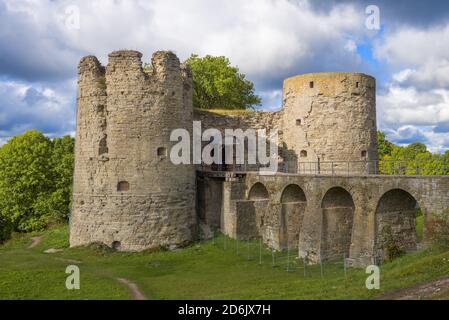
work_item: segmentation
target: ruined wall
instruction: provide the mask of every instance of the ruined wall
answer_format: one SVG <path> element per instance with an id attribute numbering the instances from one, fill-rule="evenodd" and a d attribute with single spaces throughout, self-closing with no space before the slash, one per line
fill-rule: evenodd
<path id="1" fill-rule="evenodd" d="M 417 246 L 416 223 L 416 215 L 417 201 L 408 193 L 402 190 L 396 189 L 390 191 L 383 195 L 379 201 L 375 214 L 376 232 L 376 257 L 379 262 L 385 261 L 388 247 L 394 246 L 403 251 L 411 251 L 416 250 Z"/>
<path id="2" fill-rule="evenodd" d="M 202 122 L 203 128 L 217 128 L 224 134 L 224 129 L 277 129 L 279 133 L 278 151 L 280 163 L 279 172 L 329 173 L 333 170 L 337 173 L 369 173 L 374 171 L 375 164 L 357 163 L 351 163 L 350 167 L 345 163 L 337 161 L 346 161 L 377 160 L 377 138 L 375 88 L 375 79 L 367 75 L 356 73 L 317 73 L 296 76 L 285 80 L 283 86 L 283 108 L 277 112 L 250 112 L 237 115 L 225 115 L 213 112 L 195 111 L 194 119 Z M 320 165 L 310 163 L 321 161 Z M 332 165 L 329 161 L 336 161 Z"/>
<path id="3" fill-rule="evenodd" d="M 293 202 L 289 203 L 283 203 L 281 208 L 280 239 L 280 249 L 285 250 L 298 248 L 299 236 L 306 206 L 306 202 Z"/>
<path id="4" fill-rule="evenodd" d="M 260 235 L 266 244 L 278 250 L 285 249 L 285 230 L 281 221 L 284 214 L 283 193 L 289 185 L 297 185 L 303 190 L 306 201 L 301 201 L 292 205 L 292 210 L 298 210 L 300 222 L 298 246 L 300 256 L 307 256 L 312 263 L 335 256 L 341 258 L 346 255 L 348 265 L 361 266 L 382 262 L 385 255 L 383 250 L 380 246 L 383 226 L 388 225 L 392 228 L 394 240 L 408 251 L 416 249 L 416 236 L 414 226 L 414 216 L 416 203 L 421 209 L 425 220 L 423 244 L 427 241 L 427 223 L 434 217 L 440 215 L 449 208 L 449 176 L 443 176 L 348 176 L 317 176 L 286 174 L 267 176 L 249 172 L 245 177 L 240 179 L 236 188 L 232 181 L 228 182 L 228 189 L 234 189 L 233 196 L 223 200 L 225 205 L 234 208 L 233 215 L 239 214 L 239 210 L 235 209 L 238 202 L 252 202 L 249 198 L 250 190 L 257 184 L 262 184 L 268 192 L 268 200 L 259 201 L 265 205 L 257 210 L 264 212 L 263 220 L 258 219 L 257 211 L 247 210 L 245 214 L 252 211 Z M 238 220 L 234 218 L 233 230 L 239 230 Z M 246 216 L 245 221 L 251 218 Z"/>
<path id="5" fill-rule="evenodd" d="M 143 72 L 140 52 L 134 51 L 117 51 L 110 54 L 107 68 L 103 68 L 95 57 L 82 58 L 79 67 L 79 93 L 78 97 L 74 184 L 70 237 L 71 247 L 99 241 L 120 250 L 140 250 L 162 246 L 173 247 L 183 245 L 194 238 L 196 225 L 195 198 L 195 171 L 192 165 L 172 165 L 168 153 L 172 144 L 169 138 L 171 131 L 177 127 L 191 130 L 193 115 L 191 92 L 192 81 L 189 69 L 180 65 L 178 58 L 172 52 L 155 52 L 152 57 L 152 69 L 148 72 Z"/>
<path id="6" fill-rule="evenodd" d="M 194 111 L 194 121 L 201 121 L 203 129 L 212 128 L 218 129 L 224 134 L 224 129 L 242 129 L 244 130 L 249 128 L 256 129 L 280 129 L 281 112 L 265 112 L 255 111 L 253 112 L 249 111 L 245 113 L 233 115 L 231 110 L 230 114 L 221 114 L 213 111 L 199 110 L 198 109 Z"/>
<path id="7" fill-rule="evenodd" d="M 330 259 L 339 258 L 343 255 L 349 258 L 354 214 L 354 203 L 349 192 L 344 189 L 339 187 L 336 187 L 329 190 L 324 197 L 322 201 L 322 235 L 321 239 L 322 243 L 321 248 L 321 254 L 323 259 Z"/>
<path id="8" fill-rule="evenodd" d="M 353 160 L 352 161 L 377 159 L 377 141 L 375 91 L 375 78 L 366 75 L 355 73 L 316 73 L 296 76 L 285 80 L 283 92 L 283 112 L 282 116 L 283 140 L 294 157 L 288 157 L 289 172 L 304 172 L 317 170 L 317 168 L 305 165 L 298 167 L 298 162 L 322 162 L 319 169 L 322 173 L 331 172 L 331 165 L 327 161 Z M 364 172 L 371 169 L 362 164 L 358 167 L 352 164 L 350 169 L 351 173 Z M 335 163 L 335 172 L 344 172 L 348 170 L 347 165 Z"/>
<path id="9" fill-rule="evenodd" d="M 223 187 L 224 179 L 218 178 L 213 178 L 198 176 L 197 179 L 197 211 L 199 219 L 210 227 L 211 227 L 215 230 L 221 228 L 221 224 L 223 212 Z"/>
<path id="10" fill-rule="evenodd" d="M 283 162 L 282 155 L 285 153 L 282 141 L 282 134 L 281 125 L 282 111 L 276 112 L 270 112 L 250 111 L 236 114 L 232 114 L 232 110 L 227 114 L 221 114 L 218 112 L 198 110 L 194 110 L 194 121 L 201 121 L 203 131 L 207 129 L 212 128 L 219 130 L 224 138 L 226 128 L 234 130 L 239 129 L 245 131 L 248 129 L 252 129 L 256 130 L 265 129 L 268 135 L 273 130 L 278 130 L 278 153 L 280 156 L 279 171 L 283 171 Z M 248 160 L 248 144 L 244 144 L 245 156 L 243 165 L 238 165 L 235 156 L 238 147 L 234 145 L 232 152 L 233 152 L 233 164 L 217 168 L 217 169 L 227 171 L 256 171 L 260 168 L 258 164 L 250 164 Z M 223 164 L 225 161 L 225 153 L 230 151 L 227 149 L 223 148 Z M 207 144 L 209 142 L 203 142 L 203 146 Z"/>
<path id="11" fill-rule="evenodd" d="M 104 68 L 94 56 L 82 58 L 79 67 L 79 86 L 73 193 L 70 238 L 71 246 L 100 242 L 120 250 L 140 250 L 162 246 L 173 248 L 184 245 L 195 238 L 198 224 L 197 216 L 213 227 L 220 227 L 225 234 L 238 239 L 262 238 L 265 244 L 276 249 L 297 248 L 300 256 L 306 256 L 313 262 L 343 254 L 350 257 L 346 260 L 353 265 L 365 265 L 382 261 L 385 255 L 380 236 L 385 226 L 391 226 L 393 237 L 409 251 L 416 247 L 413 212 L 417 203 L 423 211 L 426 223 L 432 215 L 437 215 L 449 208 L 449 177 L 377 176 L 360 176 L 374 169 L 366 166 L 348 168 L 338 163 L 333 168 L 336 176 L 285 174 L 271 176 L 225 172 L 221 175 L 198 177 L 198 198 L 194 165 L 173 165 L 168 157 L 172 144 L 169 137 L 173 129 L 184 128 L 191 133 L 193 120 L 201 120 L 202 128 L 231 129 L 279 129 L 280 171 L 305 173 L 301 163 L 320 160 L 320 173 L 329 173 L 326 161 L 357 160 L 375 160 L 377 156 L 375 101 L 375 79 L 362 74 L 346 73 L 308 74 L 287 79 L 284 83 L 284 109 L 278 112 L 257 112 L 238 115 L 221 115 L 203 111 L 192 112 L 192 81 L 189 69 L 181 65 L 175 55 L 169 52 L 153 53 L 151 68 L 147 71 L 142 70 L 141 53 L 134 51 L 118 51 L 110 54 L 108 66 Z M 345 192 L 327 193 L 336 187 Z M 259 182 L 264 187 L 257 190 L 252 188 Z M 393 197 L 383 197 L 392 191 Z"/>

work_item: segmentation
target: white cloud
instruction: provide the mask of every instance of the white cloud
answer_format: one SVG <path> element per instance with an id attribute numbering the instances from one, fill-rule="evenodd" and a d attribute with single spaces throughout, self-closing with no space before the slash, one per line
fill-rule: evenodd
<path id="1" fill-rule="evenodd" d="M 425 92 L 421 92 L 412 87 L 404 88 L 391 83 L 386 93 L 378 96 L 378 110 L 379 118 L 383 124 L 396 127 L 402 125 L 408 124 L 413 125 L 436 125 L 441 122 L 449 121 L 449 91 L 441 89 L 430 90 Z"/>
<path id="2" fill-rule="evenodd" d="M 3 135 L 17 132 L 21 129 L 45 123 L 46 133 L 74 131 L 75 86 L 72 79 L 76 76 L 76 67 L 81 56 L 94 53 L 105 64 L 109 52 L 120 49 L 135 49 L 144 53 L 144 60 L 148 61 L 153 51 L 173 49 L 183 61 L 192 53 L 225 55 L 255 82 L 256 88 L 263 99 L 263 108 L 276 110 L 282 102 L 280 89 L 284 78 L 300 73 L 326 71 L 368 71 L 357 51 L 358 46 L 372 36 L 365 27 L 365 11 L 359 5 L 350 3 L 334 4 L 327 10 L 315 10 L 309 1 L 237 0 L 218 1 L 198 0 L 131 0 L 80 0 L 76 2 L 69 0 L 28 0 L 24 1 L 0 0 L 0 73 L 20 86 L 0 97 L 0 123 L 4 123 Z M 403 25 L 384 35 L 383 41 L 375 42 L 375 57 L 387 62 L 395 74 L 378 97 L 378 112 L 381 127 L 393 130 L 406 126 L 439 128 L 440 134 L 449 126 L 449 41 L 449 24 L 425 29 Z M 66 28 L 66 7 L 78 5 L 80 13 L 80 29 Z M 24 99 L 24 87 L 30 86 L 37 92 L 28 91 L 28 105 Z"/>
<path id="3" fill-rule="evenodd" d="M 281 109 L 282 107 L 282 94 L 283 96 L 282 90 L 271 90 L 267 91 L 260 91 L 256 93 L 262 98 L 262 102 L 264 106 L 264 109 L 268 111 L 277 111 Z"/>
<path id="4" fill-rule="evenodd" d="M 345 45 L 344 48 L 349 52 L 356 52 L 357 48 L 357 46 L 355 42 L 356 41 L 350 40 L 348 40 Z"/>
<path id="5" fill-rule="evenodd" d="M 410 137 L 414 136 L 421 141 L 426 141 L 432 151 L 443 151 L 449 147 L 449 40 L 449 23 L 424 29 L 407 26 L 402 26 L 398 29 L 386 34 L 382 42 L 375 42 L 375 54 L 377 58 L 382 59 L 388 63 L 389 68 L 398 71 L 391 75 L 390 83 L 386 83 L 386 90 L 378 95 L 378 109 L 379 119 L 382 127 L 392 130 L 391 139 L 398 142 L 411 140 L 404 133 L 414 131 Z"/>
<path id="6" fill-rule="evenodd" d="M 328 67 L 345 68 L 358 68 L 360 61 L 355 50 L 355 40 L 367 31 L 364 27 L 364 12 L 348 4 L 335 6 L 327 13 L 316 13 L 307 0 L 289 1 L 255 0 L 242 1 L 238 0 L 220 1 L 194 0 L 190 1 L 178 0 L 129 1 L 83 0 L 75 2 L 80 12 L 80 30 L 67 28 L 64 20 L 66 16 L 65 9 L 74 2 L 69 0 L 55 1 L 46 0 L 20 2 L 6 0 L 9 21 L 5 21 L 5 31 L 8 23 L 18 25 L 15 21 L 18 17 L 29 35 L 25 39 L 31 47 L 40 46 L 43 52 L 36 57 L 30 56 L 31 62 L 43 64 L 49 68 L 59 63 L 63 69 L 68 67 L 63 62 L 75 64 L 74 56 L 89 53 L 97 55 L 104 63 L 108 52 L 124 48 L 142 50 L 147 60 L 154 50 L 173 49 L 183 60 L 192 53 L 220 55 L 227 56 L 252 78 L 269 78 L 281 74 L 304 69 Z M 8 46 L 24 49 L 19 38 Z"/>
<path id="7" fill-rule="evenodd" d="M 0 98 L 0 120 L 4 125 L 0 134 L 4 136 L 32 127 L 42 128 L 46 133 L 70 131 L 74 129 L 74 112 L 69 110 L 75 102 L 76 86 L 58 85 L 76 77 L 76 67 L 81 57 L 90 54 L 96 55 L 103 63 L 107 63 L 107 54 L 118 49 L 134 49 L 143 52 L 145 61 L 149 61 L 151 54 L 157 50 L 174 50 L 183 61 L 192 53 L 201 54 L 224 55 L 254 82 L 259 93 L 263 99 L 263 107 L 272 110 L 277 109 L 283 101 L 280 92 L 283 79 L 298 73 L 325 71 L 363 71 L 363 65 L 356 51 L 357 43 L 367 31 L 364 25 L 365 11 L 352 4 L 335 5 L 329 11 L 316 11 L 307 0 L 286 1 L 256 0 L 241 1 L 175 0 L 114 0 L 82 0 L 74 2 L 70 0 L 28 0 L 24 1 L 0 0 L 0 74 L 9 79 L 14 79 L 22 91 L 31 86 L 37 91 L 32 107 L 24 102 L 24 93 L 17 88 L 7 90 L 4 83 L 0 84 L 6 94 Z M 67 27 L 67 7 L 77 6 L 79 10 L 79 29 Z"/>
<path id="8" fill-rule="evenodd" d="M 394 66 L 401 68 L 405 66 L 414 69 L 414 72 L 409 74 L 406 83 L 421 88 L 432 88 L 444 87 L 449 89 L 449 23 L 445 25 L 433 27 L 428 29 L 419 29 L 406 26 L 387 34 L 383 42 L 377 42 L 375 46 L 375 54 L 377 58 L 384 59 Z"/>
<path id="9" fill-rule="evenodd" d="M 417 71 L 415 70 L 409 69 L 405 69 L 401 71 L 392 75 L 392 79 L 397 82 L 401 83 L 407 80 L 410 76 L 411 75 Z"/>
<path id="10" fill-rule="evenodd" d="M 418 127 L 410 125 L 406 125 L 400 127 L 396 129 L 385 129 L 386 137 L 388 140 L 393 141 L 400 145 L 406 145 L 413 142 L 419 141 L 425 143 L 430 151 L 434 153 L 442 153 L 449 149 L 449 135 L 446 133 L 436 133 L 433 126 L 425 127 Z"/>
<path id="11" fill-rule="evenodd" d="M 28 83 L 15 81 L 0 81 L 0 143 L 4 143 L 10 137 L 30 129 L 37 129 L 45 133 L 50 136 L 56 136 L 64 134 L 70 134 L 74 127 L 75 123 L 75 112 L 74 108 L 75 100 L 75 80 L 62 83 L 55 87 L 44 86 L 39 84 Z M 61 92 L 66 92 L 66 94 L 61 94 Z"/>

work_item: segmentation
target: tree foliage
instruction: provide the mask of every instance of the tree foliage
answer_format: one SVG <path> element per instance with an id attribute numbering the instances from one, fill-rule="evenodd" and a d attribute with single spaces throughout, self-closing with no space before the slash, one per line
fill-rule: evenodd
<path id="1" fill-rule="evenodd" d="M 54 221 L 64 221 L 68 218 L 70 206 L 73 164 L 73 157 L 74 139 L 68 136 L 51 140 L 36 130 L 31 130 L 13 138 L 0 148 L 0 215 L 3 223 L 16 231 L 30 231 L 43 229 L 50 223 Z"/>
<path id="2" fill-rule="evenodd" d="M 392 149 L 393 151 L 394 144 L 387 140 L 385 134 L 386 133 L 380 132 L 382 131 L 377 131 L 378 152 L 378 157 L 379 159 L 383 159 L 385 155 L 391 155 Z"/>
<path id="3" fill-rule="evenodd" d="M 193 103 L 195 108 L 208 109 L 248 109 L 260 104 L 261 100 L 254 92 L 254 87 L 253 83 L 245 79 L 245 75 L 240 73 L 238 68 L 231 65 L 229 59 L 223 56 L 218 57 L 207 55 L 202 58 L 197 55 L 192 54 L 186 62 L 190 67 L 192 71 L 193 81 Z"/>
<path id="4" fill-rule="evenodd" d="M 429 175 L 449 175 L 449 150 L 444 154 L 432 154 L 427 148 L 425 144 L 418 142 L 412 143 L 406 146 L 398 146 L 386 140 L 384 133 L 378 131 L 378 150 L 380 163 L 379 168 L 380 172 L 384 174 Z"/>

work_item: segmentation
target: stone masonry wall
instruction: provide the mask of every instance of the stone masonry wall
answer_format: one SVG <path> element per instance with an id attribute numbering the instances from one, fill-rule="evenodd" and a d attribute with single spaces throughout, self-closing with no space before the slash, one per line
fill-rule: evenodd
<path id="1" fill-rule="evenodd" d="M 375 79 L 367 75 L 354 73 L 327 73 L 302 75 L 285 80 L 283 109 L 278 112 L 255 112 L 234 116 L 192 110 L 192 75 L 173 53 L 160 51 L 153 54 L 150 69 L 143 71 L 140 52 L 123 50 L 111 53 L 106 68 L 93 55 L 81 59 L 79 66 L 79 85 L 72 212 L 70 224 L 70 246 L 100 242 L 119 250 L 134 251 L 160 247 L 176 248 L 194 240 L 197 234 L 198 217 L 232 237 L 242 239 L 261 237 L 265 243 L 276 249 L 297 248 L 300 256 L 307 256 L 312 263 L 333 255 L 344 254 L 352 265 L 365 265 L 382 261 L 386 255 L 380 241 L 380 230 L 390 225 L 393 237 L 410 251 L 416 247 L 413 213 L 417 204 L 423 210 L 425 225 L 423 238 L 426 242 L 426 225 L 432 216 L 437 216 L 449 208 L 449 177 L 381 176 L 361 175 L 374 170 L 365 164 L 348 166 L 337 161 L 377 160 L 375 93 Z M 207 171 L 199 178 L 197 199 L 196 172 L 202 166 L 172 164 L 169 158 L 170 149 L 177 142 L 170 142 L 170 133 L 177 128 L 187 129 L 192 137 L 192 120 L 201 120 L 203 129 L 255 129 L 279 130 L 279 173 L 275 175 L 261 175 L 256 172 L 242 173 L 225 172 L 223 176 L 208 176 Z M 266 196 L 256 199 L 249 199 L 250 189 L 259 181 Z M 332 168 L 335 176 L 295 174 L 313 170 L 317 173 L 329 173 Z M 321 165 L 307 168 L 303 163 L 319 161 Z M 345 192 L 327 193 L 336 188 Z M 328 161 L 336 161 L 330 170 Z"/>
<path id="2" fill-rule="evenodd" d="M 331 164 L 327 161 L 342 161 L 377 160 L 377 138 L 375 92 L 375 78 L 366 75 L 355 73 L 316 73 L 296 76 L 285 80 L 283 92 L 284 102 L 282 117 L 283 141 L 294 156 L 287 159 L 289 166 L 289 172 L 305 172 L 317 170 L 314 166 L 303 165 L 298 167 L 298 162 L 314 162 L 321 161 L 320 172 L 325 173 L 331 171 Z M 366 172 L 365 164 L 351 164 L 350 173 Z M 334 163 L 336 172 L 348 172 L 347 165 L 342 163 Z"/>
<path id="3" fill-rule="evenodd" d="M 382 262 L 385 253 L 378 245 L 382 235 L 380 231 L 386 223 L 392 227 L 394 239 L 410 251 L 416 248 L 416 240 L 413 215 L 416 203 L 424 213 L 424 244 L 427 240 L 426 224 L 432 217 L 437 216 L 449 208 L 449 177 L 445 176 L 428 177 L 424 176 L 324 176 L 281 174 L 269 176 L 250 173 L 236 181 L 228 181 L 225 189 L 229 191 L 229 196 L 223 199 L 224 207 L 233 209 L 228 211 L 231 223 L 224 226 L 235 231 L 227 233 L 233 237 L 237 237 L 236 231 L 245 227 L 238 224 L 237 214 L 245 215 L 244 221 L 256 221 L 259 234 L 267 245 L 276 249 L 284 249 L 285 237 L 282 220 L 283 208 L 281 201 L 284 190 L 291 185 L 297 185 L 304 193 L 307 200 L 296 206 L 298 211 L 292 211 L 300 221 L 298 247 L 300 256 L 307 256 L 311 262 L 317 262 L 321 259 L 330 258 L 334 255 L 347 257 L 348 265 L 361 266 Z M 239 209 L 251 205 L 252 201 L 248 201 L 249 190 L 257 183 L 262 183 L 268 191 L 269 199 L 260 202 L 263 206 L 243 212 Z M 341 189 L 345 192 L 335 192 L 329 197 L 325 196 L 332 189 Z M 258 212 L 265 213 L 262 220 Z M 249 217 L 249 213 L 253 213 L 253 218 Z"/>
<path id="4" fill-rule="evenodd" d="M 162 246 L 171 247 L 182 246 L 195 238 L 197 221 L 195 207 L 195 171 L 192 165 L 172 165 L 168 153 L 173 143 L 169 140 L 170 132 L 176 128 L 192 129 L 193 109 L 191 99 L 192 81 L 189 69 L 180 65 L 178 58 L 172 52 L 157 52 L 153 54 L 151 71 L 145 73 L 142 68 L 141 53 L 134 51 L 117 51 L 110 54 L 107 67 L 102 67 L 95 57 L 82 58 L 79 67 L 79 87 L 75 157 L 75 168 L 70 237 L 71 246 L 100 242 L 120 250 L 134 251 Z"/>

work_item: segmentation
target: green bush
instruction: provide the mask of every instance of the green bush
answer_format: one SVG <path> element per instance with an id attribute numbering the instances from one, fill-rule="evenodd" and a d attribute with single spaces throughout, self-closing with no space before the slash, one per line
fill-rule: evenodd
<path id="1" fill-rule="evenodd" d="M 10 238 L 11 236 L 12 227 L 10 222 L 5 218 L 0 215 L 0 243 L 2 243 Z"/>
<path id="2" fill-rule="evenodd" d="M 12 227 L 15 231 L 26 232 L 44 229 L 51 221 L 66 221 L 69 214 L 70 207 L 73 161 L 73 152 L 74 140 L 70 137 L 57 138 L 52 140 L 35 130 L 31 130 L 13 138 L 0 148 L 0 214 L 11 223 Z"/>
<path id="3" fill-rule="evenodd" d="M 394 236 L 390 226 L 385 226 L 382 230 L 382 246 L 384 251 L 385 257 L 386 262 L 390 262 L 397 258 L 398 258 L 405 254 L 406 252 L 404 249 Z"/>

